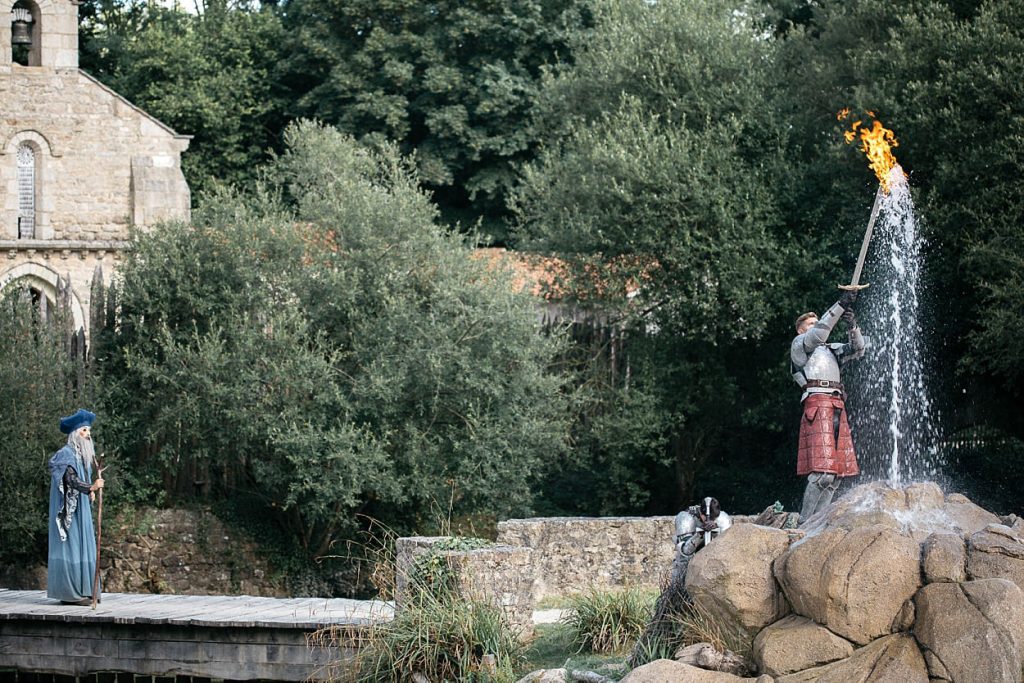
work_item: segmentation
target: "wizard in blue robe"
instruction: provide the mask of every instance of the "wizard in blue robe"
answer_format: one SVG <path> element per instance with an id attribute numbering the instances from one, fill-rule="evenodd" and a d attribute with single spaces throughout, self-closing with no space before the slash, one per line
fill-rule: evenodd
<path id="1" fill-rule="evenodd" d="M 92 471 L 95 458 L 90 429 L 97 415 L 80 408 L 76 413 L 60 419 L 61 432 L 68 435 L 68 443 L 53 455 L 49 462 L 50 480 L 48 539 L 49 546 L 47 592 L 48 597 L 67 603 L 86 605 L 91 603 L 97 556 L 95 532 L 91 511 L 91 503 L 95 491 L 103 487 L 102 477 L 92 483 Z"/>

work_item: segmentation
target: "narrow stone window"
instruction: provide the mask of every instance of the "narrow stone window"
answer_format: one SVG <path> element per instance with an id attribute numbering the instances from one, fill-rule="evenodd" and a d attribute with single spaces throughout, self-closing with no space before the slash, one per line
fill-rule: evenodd
<path id="1" fill-rule="evenodd" d="M 18 220 L 18 239 L 35 239 L 36 192 L 36 153 L 28 144 L 22 144 L 17 151 Z"/>

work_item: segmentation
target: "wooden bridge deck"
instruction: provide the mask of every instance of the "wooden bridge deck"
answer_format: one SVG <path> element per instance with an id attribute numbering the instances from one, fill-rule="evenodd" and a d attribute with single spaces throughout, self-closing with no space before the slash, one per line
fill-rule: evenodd
<path id="1" fill-rule="evenodd" d="M 242 680 L 258 679 L 288 681 L 306 680 L 324 661 L 329 653 L 308 648 L 305 635 L 325 626 L 347 627 L 356 630 L 392 616 L 392 607 L 385 602 L 316 598 L 277 599 L 242 596 L 197 596 L 106 593 L 95 611 L 87 607 L 63 605 L 48 599 L 42 591 L 16 591 L 0 589 L 0 668 L 30 672 L 79 675 L 103 671 L 117 671 L 165 676 L 175 675 Z M 351 653 L 332 653 L 336 657 Z"/>

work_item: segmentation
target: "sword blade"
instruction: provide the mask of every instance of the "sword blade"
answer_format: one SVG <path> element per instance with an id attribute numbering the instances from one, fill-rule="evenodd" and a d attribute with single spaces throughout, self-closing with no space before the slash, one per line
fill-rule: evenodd
<path id="1" fill-rule="evenodd" d="M 855 269 L 850 284 L 851 287 L 859 285 L 861 276 L 874 226 L 878 216 L 882 199 L 884 193 L 880 184 L 877 190 L 868 225 L 865 233 Z"/>

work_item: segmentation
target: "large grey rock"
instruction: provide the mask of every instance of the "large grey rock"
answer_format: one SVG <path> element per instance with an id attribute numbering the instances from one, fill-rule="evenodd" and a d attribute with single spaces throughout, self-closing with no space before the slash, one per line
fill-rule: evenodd
<path id="1" fill-rule="evenodd" d="M 946 496 L 945 511 L 952 521 L 951 528 L 965 537 L 983 529 L 988 525 L 1001 523 L 1000 518 L 994 514 L 977 505 L 961 494 L 955 493 Z"/>
<path id="2" fill-rule="evenodd" d="M 851 529 L 874 525 L 885 526 L 901 534 L 909 536 L 920 542 L 933 532 L 955 532 L 964 537 L 982 529 L 989 524 L 1001 522 L 998 517 L 976 505 L 961 494 L 944 495 L 940 487 L 933 483 L 915 483 L 903 488 L 891 488 L 883 482 L 873 482 L 857 486 L 803 528 L 812 534 L 827 528 L 842 528 Z"/>
<path id="3" fill-rule="evenodd" d="M 947 532 L 937 532 L 930 535 L 922 545 L 922 569 L 926 583 L 943 582 L 960 582 L 966 580 L 966 550 L 964 542 L 959 534 Z"/>
<path id="4" fill-rule="evenodd" d="M 712 543 L 697 553 L 689 564 L 685 585 L 694 602 L 718 621 L 729 634 L 736 635 L 747 647 L 761 629 L 788 613 L 789 608 L 773 576 L 772 562 L 788 549 L 791 538 L 785 531 L 751 524 L 736 524 Z"/>
<path id="5" fill-rule="evenodd" d="M 827 530 L 807 538 L 782 555 L 775 563 L 775 574 L 794 612 L 822 624 L 835 633 L 861 646 L 891 632 L 906 600 L 912 597 L 920 586 L 920 544 L 884 525 L 875 525 L 864 528 Z"/>
<path id="6" fill-rule="evenodd" d="M 765 677 L 751 678 L 744 678 L 727 673 L 702 669 L 684 663 L 666 659 L 660 659 L 637 668 L 621 679 L 621 683 L 735 683 L 740 682 L 765 683 Z"/>
<path id="7" fill-rule="evenodd" d="M 925 653 L 931 676 L 959 683 L 989 683 L 999 681 L 1020 681 L 1024 643 L 1024 591 L 1007 579 L 984 579 L 962 583 L 933 583 L 922 588 L 915 597 L 916 611 L 915 635 Z"/>
<path id="8" fill-rule="evenodd" d="M 855 649 L 851 643 L 805 617 L 790 615 L 762 630 L 754 640 L 753 657 L 759 671 L 776 676 L 787 674 L 819 666 L 850 657 Z"/>
<path id="9" fill-rule="evenodd" d="M 971 579 L 1004 578 L 1011 580 L 1019 587 L 1024 588 L 1024 536 L 1008 527 L 1001 525 L 990 525 L 970 536 L 968 543 L 967 560 L 967 574 Z"/>
<path id="10" fill-rule="evenodd" d="M 865 647 L 855 651 L 851 657 L 825 666 L 810 669 L 776 678 L 774 683 L 928 683 L 929 677 L 924 658 L 910 634 L 895 634 L 876 640 Z"/>

